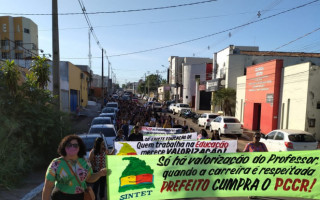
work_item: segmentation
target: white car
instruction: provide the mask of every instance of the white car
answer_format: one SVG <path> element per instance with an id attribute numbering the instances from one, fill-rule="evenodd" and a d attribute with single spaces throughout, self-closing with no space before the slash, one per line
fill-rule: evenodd
<path id="1" fill-rule="evenodd" d="M 309 150 L 313 150 L 317 149 L 318 142 L 317 141 L 312 134 L 304 131 L 299 130 L 281 129 L 277 129 L 279 130 L 274 130 L 270 132 L 264 136 L 260 139 L 260 142 L 263 142 L 267 147 L 268 151 L 274 152 L 285 151 L 290 151 Z"/>
<path id="2" fill-rule="evenodd" d="M 181 113 L 184 111 L 191 110 L 190 106 L 188 104 L 178 103 L 172 108 L 173 115 L 174 114 L 179 114 L 181 117 Z"/>
<path id="3" fill-rule="evenodd" d="M 110 149 L 114 148 L 114 141 L 116 137 L 116 131 L 114 125 L 110 124 L 95 124 L 97 125 L 92 125 L 89 130 L 88 134 L 99 134 L 97 135 L 103 134 L 105 138 L 107 145 L 108 149 Z"/>
<path id="4" fill-rule="evenodd" d="M 87 159 L 89 158 L 89 154 L 93 147 L 94 147 L 94 143 L 96 139 L 97 138 L 101 137 L 105 140 L 104 136 L 99 134 L 81 134 L 79 135 L 78 135 L 82 140 L 84 143 L 86 147 L 86 154 L 85 158 Z"/>
<path id="5" fill-rule="evenodd" d="M 108 102 L 106 105 L 107 109 L 108 107 L 115 108 L 117 112 L 119 109 L 118 103 L 116 102 Z"/>
<path id="6" fill-rule="evenodd" d="M 243 126 L 237 118 L 230 116 L 218 116 L 220 117 L 216 117 L 210 124 L 210 131 L 217 130 L 219 134 L 220 138 L 223 135 L 230 134 L 234 134 L 240 136 L 243 134 Z"/>
<path id="7" fill-rule="evenodd" d="M 91 126 L 97 124 L 113 124 L 113 123 L 110 117 L 96 117 L 92 120 L 91 125 Z"/>
<path id="8" fill-rule="evenodd" d="M 173 109 L 176 105 L 176 103 L 171 103 L 168 108 L 169 113 L 170 112 L 173 112 Z"/>
<path id="9" fill-rule="evenodd" d="M 202 126 L 206 128 L 209 128 L 210 126 L 211 121 L 212 121 L 217 117 L 221 115 L 214 113 L 203 113 L 198 119 L 198 126 Z"/>
<path id="10" fill-rule="evenodd" d="M 110 117 L 113 125 L 116 125 L 116 114 L 114 113 L 102 113 L 98 116 L 101 117 Z"/>

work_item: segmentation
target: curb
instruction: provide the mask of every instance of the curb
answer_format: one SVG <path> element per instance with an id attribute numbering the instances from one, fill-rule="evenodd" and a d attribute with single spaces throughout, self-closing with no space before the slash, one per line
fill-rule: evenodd
<path id="1" fill-rule="evenodd" d="M 20 199 L 23 200 L 31 200 L 41 192 L 43 188 L 44 184 L 45 183 L 41 183 L 41 184 L 32 190 L 28 193 L 22 198 Z"/>

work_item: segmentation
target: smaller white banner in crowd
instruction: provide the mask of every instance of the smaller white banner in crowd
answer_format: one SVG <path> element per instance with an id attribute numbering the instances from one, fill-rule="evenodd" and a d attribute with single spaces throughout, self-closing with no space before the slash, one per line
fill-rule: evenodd
<path id="1" fill-rule="evenodd" d="M 142 134 L 171 134 L 182 133 L 182 129 L 180 128 L 164 128 L 154 127 L 150 127 L 142 126 L 141 131 Z"/>
<path id="2" fill-rule="evenodd" d="M 237 140 L 221 140 L 217 141 L 205 140 L 198 140 L 196 141 L 157 141 L 149 142 L 145 141 L 137 142 L 115 142 L 115 155 L 141 155 L 162 154 L 186 154 L 209 153 L 235 153 L 237 148 Z"/>
<path id="3" fill-rule="evenodd" d="M 144 141 L 164 141 L 181 140 L 197 140 L 197 133 L 195 132 L 192 133 L 176 134 L 157 135 L 144 135 L 143 138 Z"/>

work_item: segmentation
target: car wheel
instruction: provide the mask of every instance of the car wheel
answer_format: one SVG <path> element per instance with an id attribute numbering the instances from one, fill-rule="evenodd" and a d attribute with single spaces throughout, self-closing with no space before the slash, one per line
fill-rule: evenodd
<path id="1" fill-rule="evenodd" d="M 243 134 L 237 134 L 237 136 L 239 139 L 242 135 Z"/>

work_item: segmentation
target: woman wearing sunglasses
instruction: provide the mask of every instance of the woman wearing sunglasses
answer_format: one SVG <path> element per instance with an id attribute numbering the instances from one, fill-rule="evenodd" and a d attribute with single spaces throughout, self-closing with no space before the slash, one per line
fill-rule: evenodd
<path id="1" fill-rule="evenodd" d="M 86 153 L 86 149 L 84 144 L 81 138 L 76 135 L 70 135 L 63 138 L 60 143 L 58 149 L 58 153 L 61 157 L 54 159 L 49 166 L 47 170 L 42 196 L 42 200 L 79 200 L 83 200 L 84 196 L 84 191 L 86 190 L 87 186 L 86 182 L 93 183 L 103 176 L 106 176 L 107 171 L 105 167 L 98 172 L 94 174 L 90 164 L 83 158 Z"/>

